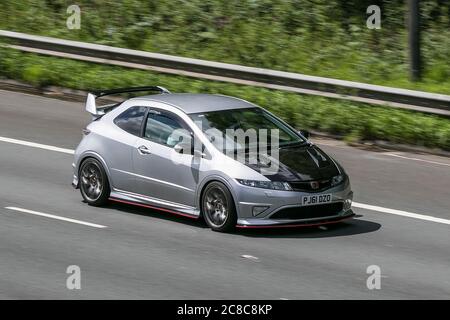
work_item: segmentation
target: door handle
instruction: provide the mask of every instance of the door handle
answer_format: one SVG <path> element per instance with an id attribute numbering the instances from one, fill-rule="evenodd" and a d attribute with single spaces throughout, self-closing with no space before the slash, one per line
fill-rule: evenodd
<path id="1" fill-rule="evenodd" d="M 145 146 L 143 145 L 141 146 L 140 146 L 137 148 L 139 153 L 142 155 L 147 155 L 151 154 L 150 150 Z"/>

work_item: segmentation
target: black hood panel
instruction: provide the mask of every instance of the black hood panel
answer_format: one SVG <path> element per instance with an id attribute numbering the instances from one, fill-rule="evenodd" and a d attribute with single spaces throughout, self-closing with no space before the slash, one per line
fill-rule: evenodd
<path id="1" fill-rule="evenodd" d="M 339 170 L 329 156 L 319 148 L 313 145 L 308 145 L 304 146 L 279 148 L 279 169 L 277 173 L 272 175 L 264 175 L 269 179 L 273 181 L 306 181 L 326 179 L 330 178 L 339 174 Z M 261 173 L 261 165 L 257 164 L 246 164 L 251 168 Z"/>

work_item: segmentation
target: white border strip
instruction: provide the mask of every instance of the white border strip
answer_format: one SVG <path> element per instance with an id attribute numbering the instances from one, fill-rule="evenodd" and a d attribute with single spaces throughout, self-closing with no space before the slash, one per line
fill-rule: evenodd
<path id="1" fill-rule="evenodd" d="M 428 221 L 450 225 L 450 220 L 446 219 L 439 218 L 431 216 L 423 215 L 400 210 L 392 209 L 376 206 L 359 203 L 353 202 L 352 205 L 354 207 L 368 210 L 375 211 L 392 214 L 406 217 L 418 219 Z"/>
<path id="2" fill-rule="evenodd" d="M 38 148 L 47 150 L 52 151 L 70 154 L 74 154 L 74 150 L 62 148 L 57 147 L 48 145 L 31 142 L 4 137 L 0 137 L 0 141 L 5 142 L 22 145 L 30 147 Z"/>
<path id="3" fill-rule="evenodd" d="M 390 153 L 384 153 L 384 155 L 400 158 L 410 160 L 423 162 L 431 164 L 441 165 L 444 166 L 449 166 L 450 168 L 450 164 L 446 163 L 439 162 L 435 161 L 432 161 L 424 159 L 408 157 L 388 152 Z"/>
<path id="4" fill-rule="evenodd" d="M 62 217 L 45 213 L 20 208 L 16 207 L 5 207 L 5 209 L 21 212 L 44 217 L 74 223 L 82 225 L 84 225 L 96 228 L 107 228 L 106 226 L 87 222 L 82 221 L 69 218 Z"/>

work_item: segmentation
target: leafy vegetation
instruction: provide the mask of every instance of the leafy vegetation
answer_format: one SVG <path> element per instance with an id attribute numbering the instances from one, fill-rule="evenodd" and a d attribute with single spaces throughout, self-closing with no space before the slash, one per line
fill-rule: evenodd
<path id="1" fill-rule="evenodd" d="M 446 0 L 421 0 L 422 48 L 425 71 L 422 82 L 413 83 L 408 80 L 407 32 L 405 28 L 406 0 L 160 0 L 156 1 L 140 0 L 77 0 L 81 9 L 81 30 L 70 30 L 66 27 L 67 7 L 74 4 L 72 0 L 1 0 L 0 5 L 0 28 L 10 30 L 170 54 L 357 81 L 450 94 L 450 3 Z M 450 121 L 444 118 L 389 108 L 237 85 L 80 62 L 21 53 L 13 50 L 0 49 L 0 76 L 25 81 L 37 86 L 55 85 L 84 90 L 160 83 L 175 92 L 203 92 L 227 94 L 240 97 L 265 107 L 300 128 L 312 129 L 345 136 L 347 140 L 378 139 L 450 150 Z M 380 5 L 382 14 L 381 30 L 366 29 L 366 8 L 373 4 Z"/>
<path id="2" fill-rule="evenodd" d="M 422 48 L 425 71 L 422 82 L 413 83 L 408 80 L 407 34 L 405 29 L 406 1 L 402 0 L 162 0 L 155 1 L 143 0 L 76 0 L 81 9 L 81 30 L 70 30 L 66 28 L 67 7 L 75 3 L 71 0 L 1 0 L 0 5 L 0 29 L 39 34 L 177 55 L 302 73 L 350 80 L 450 94 L 450 2 L 446 0 L 421 0 L 422 38 Z M 382 17 L 380 30 L 370 30 L 366 27 L 367 7 L 375 3 L 381 7 Z M 27 71 L 30 78 L 37 71 L 32 69 Z"/>
<path id="3" fill-rule="evenodd" d="M 173 92 L 188 92 L 219 93 L 239 97 L 260 105 L 280 116 L 298 128 L 311 129 L 346 136 L 347 140 L 376 139 L 429 147 L 437 147 L 450 151 L 450 121 L 444 118 L 396 109 L 312 96 L 303 95 L 254 87 L 237 85 L 155 73 L 146 71 L 88 63 L 65 59 L 27 54 L 10 49 L 0 49 L 0 77 L 22 80 L 37 86 L 55 85 L 84 90 L 153 84 L 163 85 Z"/>

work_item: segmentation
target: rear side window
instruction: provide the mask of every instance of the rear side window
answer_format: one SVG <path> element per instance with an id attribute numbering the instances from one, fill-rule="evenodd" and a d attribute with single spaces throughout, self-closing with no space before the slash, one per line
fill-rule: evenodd
<path id="1" fill-rule="evenodd" d="M 146 107 L 141 107 L 135 106 L 137 107 L 132 107 L 128 109 L 115 118 L 114 122 L 117 126 L 131 134 L 138 136 L 140 136 L 141 125 L 145 115 Z"/>

